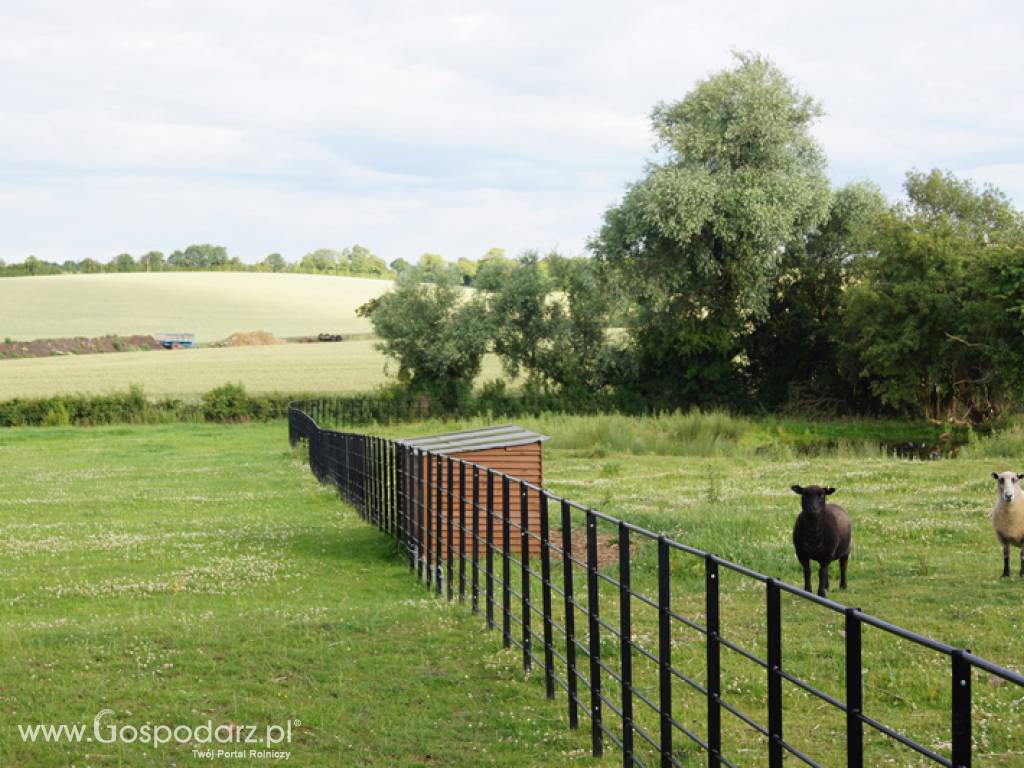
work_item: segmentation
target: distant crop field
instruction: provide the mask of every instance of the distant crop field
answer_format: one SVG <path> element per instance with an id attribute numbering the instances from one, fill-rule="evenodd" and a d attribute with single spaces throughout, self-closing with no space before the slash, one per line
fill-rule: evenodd
<path id="1" fill-rule="evenodd" d="M 355 316 L 355 308 L 390 288 L 390 281 L 359 278 L 296 274 L 170 272 L 5 278 L 0 281 L 0 341 L 113 334 L 156 334 L 162 332 L 192 332 L 199 342 L 218 341 L 237 331 L 266 330 L 281 338 L 325 332 L 345 334 L 371 332 L 369 321 Z"/>
<path id="2" fill-rule="evenodd" d="M 240 382 L 252 393 L 339 393 L 367 391 L 390 380 L 385 374 L 386 357 L 374 348 L 374 341 L 244 347 L 204 348 L 191 350 L 135 352 L 6 360 L 0 361 L 0 400 L 18 397 L 43 397 L 58 394 L 85 393 L 100 394 L 126 390 L 131 384 L 140 384 L 148 396 L 169 396 L 191 399 L 226 382 Z M 492 356 L 486 359 L 481 379 L 492 379 L 501 376 L 500 363 Z M 398 367 L 390 361 L 391 381 Z"/>

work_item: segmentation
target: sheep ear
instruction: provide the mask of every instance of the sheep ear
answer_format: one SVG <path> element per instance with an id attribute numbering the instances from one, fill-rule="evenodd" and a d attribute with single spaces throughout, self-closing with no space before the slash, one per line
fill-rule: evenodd
<path id="1" fill-rule="evenodd" d="M 836 489 L 837 488 L 831 487 L 826 487 L 825 490 L 825 495 L 831 495 L 835 493 Z"/>
<path id="2" fill-rule="evenodd" d="M 795 493 L 801 496 L 803 492 L 803 488 L 799 485 L 792 485 L 791 490 Z"/>
<path id="3" fill-rule="evenodd" d="M 999 476 L 996 472 L 993 471 L 991 474 L 992 478 L 998 480 Z"/>

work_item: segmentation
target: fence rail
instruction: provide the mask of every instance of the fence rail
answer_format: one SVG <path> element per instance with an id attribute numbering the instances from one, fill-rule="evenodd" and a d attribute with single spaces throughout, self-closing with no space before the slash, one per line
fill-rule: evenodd
<path id="1" fill-rule="evenodd" d="M 298 404 L 289 409 L 289 440 L 307 442 L 311 472 L 323 483 L 332 483 L 366 520 L 399 541 L 413 573 L 440 596 L 469 601 L 472 612 L 483 611 L 488 629 L 499 628 L 504 647 L 520 650 L 524 670 L 542 669 L 548 698 L 560 688 L 566 692 L 570 728 L 578 728 L 581 714 L 589 720 L 592 754 L 600 756 L 608 742 L 621 749 L 623 766 L 678 766 L 698 764 L 688 757 L 699 751 L 710 768 L 738 765 L 722 716 L 730 716 L 760 736 L 770 768 L 781 768 L 785 757 L 811 767 L 822 764 L 785 736 L 784 693 L 789 686 L 837 713 L 845 723 L 845 744 L 815 744 L 808 748 L 832 756 L 844 750 L 848 768 L 865 766 L 865 733 L 878 734 L 905 747 L 928 764 L 964 768 L 972 765 L 972 683 L 976 669 L 1024 691 L 1024 676 L 958 649 L 709 553 L 555 495 L 535 485 L 484 467 L 375 436 L 326 430 Z M 946 661 L 949 699 L 949 732 L 942 744 L 920 742 L 865 711 L 862 652 L 865 627 L 908 642 Z M 808 603 L 823 616 L 841 620 L 845 685 L 833 695 L 788 670 L 783 657 L 783 595 Z M 763 585 L 763 654 L 723 635 L 721 581 L 728 574 Z M 767 722 L 759 721 L 732 698 L 722 661 L 723 650 L 759 669 L 764 681 Z M 683 615 L 674 575 L 688 566 L 703 583 L 703 618 Z M 702 675 L 694 676 L 672 662 L 680 632 L 696 633 L 704 647 Z M 706 701 L 701 729 L 685 723 L 674 709 L 681 692 L 695 693 Z M 655 613 L 653 640 L 635 631 L 643 610 Z M 511 519 L 509 498 L 519 493 L 518 519 Z M 654 558 L 634 555 L 638 544 L 650 544 Z M 529 509 L 539 509 L 539 525 L 530 527 Z M 646 664 L 653 674 L 637 675 L 635 664 Z"/>

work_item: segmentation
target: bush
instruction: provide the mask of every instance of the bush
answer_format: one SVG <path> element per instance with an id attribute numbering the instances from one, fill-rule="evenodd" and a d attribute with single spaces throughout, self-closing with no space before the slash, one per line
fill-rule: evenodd
<path id="1" fill-rule="evenodd" d="M 241 384 L 228 383 L 209 391 L 202 396 L 202 413 L 205 420 L 215 422 L 238 422 L 250 420 L 253 416 L 253 402 Z"/>
<path id="2" fill-rule="evenodd" d="M 63 401 L 58 401 L 50 407 L 45 416 L 43 422 L 43 426 L 66 426 L 70 424 L 70 417 L 66 405 Z"/>
<path id="3" fill-rule="evenodd" d="M 122 423 L 145 423 L 152 420 L 154 406 L 147 401 L 141 387 L 134 385 L 125 393 L 98 396 L 76 395 L 62 395 L 40 399 L 16 399 L 0 403 L 0 426 L 77 425 L 92 425 Z M 164 409 L 177 406 L 176 400 L 163 405 Z"/>

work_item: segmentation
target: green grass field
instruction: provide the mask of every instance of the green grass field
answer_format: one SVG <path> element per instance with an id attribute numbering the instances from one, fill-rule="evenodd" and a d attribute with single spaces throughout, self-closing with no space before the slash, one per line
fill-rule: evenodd
<path id="1" fill-rule="evenodd" d="M 101 394 L 124 390 L 133 384 L 141 384 L 147 396 L 166 396 L 195 399 L 202 393 L 227 382 L 240 382 L 252 393 L 313 393 L 336 394 L 367 391 L 394 378 L 384 373 L 388 360 L 369 340 L 334 343 L 148 351 L 42 358 L 0 360 L 0 400 L 18 397 L 44 397 L 49 395 L 82 393 Z M 501 376 L 500 363 L 492 354 L 486 358 L 481 376 L 484 380 Z M 396 362 L 389 361 L 392 374 L 397 370 Z"/>
<path id="2" fill-rule="evenodd" d="M 613 749 L 603 763 L 589 760 L 587 734 L 566 731 L 564 694 L 549 705 L 539 679 L 522 682 L 518 653 L 497 651 L 498 642 L 467 609 L 430 598 L 408 573 L 391 544 L 313 479 L 287 447 L 283 423 L 229 427 L 185 425 L 83 429 L 17 429 L 0 432 L 0 549 L 6 565 L 0 604 L 3 655 L 0 694 L 7 722 L 0 745 L 0 765 L 192 765 L 188 748 L 23 743 L 16 724 L 89 722 L 101 708 L 114 709 L 117 723 L 277 723 L 298 717 L 292 763 L 303 765 L 612 765 L 621 761 Z M 1019 618 L 1024 579 L 997 579 L 1002 564 L 987 515 L 993 494 L 988 472 L 1016 464 L 996 455 L 923 463 L 888 459 L 861 446 L 810 457 L 690 436 L 691 450 L 673 449 L 663 433 L 682 428 L 670 419 L 644 422 L 625 448 L 594 437 L 593 420 L 558 417 L 524 422 L 555 437 L 546 444 L 546 483 L 553 491 L 796 583 L 800 574 L 788 537 L 798 506 L 789 484 L 829 482 L 855 522 L 850 589 L 833 597 L 1020 671 L 1024 645 Z M 865 711 L 941 752 L 948 751 L 949 672 L 945 660 L 865 629 Z M 784 601 L 784 666 L 835 696 L 842 696 L 842 625 L 788 596 Z M 976 765 L 1009 767 L 1023 762 L 1024 693 L 976 674 L 974 685 Z M 842 765 L 843 718 L 786 686 L 786 735 L 825 765 Z M 724 635 L 762 654 L 763 589 L 729 574 L 721 582 Z M 722 651 L 727 699 L 763 722 L 764 678 L 752 664 Z M 673 606 L 699 622 L 703 609 L 702 567 L 681 557 L 673 561 Z M 741 765 L 765 765 L 762 741 L 728 716 L 723 725 L 733 758 Z M 699 637 L 677 629 L 673 652 L 676 665 L 702 676 L 704 647 Z M 908 751 L 869 735 L 869 765 L 923 765 Z M 702 733 L 704 700 L 678 690 L 677 718 Z M 653 550 L 640 546 L 635 553 L 634 585 L 651 593 Z M 655 616 L 639 608 L 633 629 L 637 642 L 653 647 Z M 640 690 L 655 695 L 653 666 L 639 659 L 634 665 Z M 615 621 L 617 597 L 606 584 L 601 591 L 602 615 Z M 617 645 L 605 639 L 604 661 L 617 669 Z M 393 428 L 394 435 L 438 430 L 430 424 Z M 638 723 L 657 732 L 648 711 L 638 704 Z M 644 439 L 661 446 L 655 454 L 636 450 Z"/>
<path id="3" fill-rule="evenodd" d="M 651 419 L 555 417 L 519 420 L 525 426 L 553 436 L 545 446 L 545 485 L 554 492 L 797 585 L 803 578 L 789 538 L 800 502 L 789 489 L 792 484 L 833 484 L 856 526 L 849 591 L 832 590 L 830 597 L 912 630 L 962 648 L 1024 673 L 1024 638 L 1020 620 L 1024 578 L 999 579 L 1003 561 L 988 516 L 995 494 L 989 471 L 1017 466 L 1019 439 L 973 446 L 970 458 L 923 462 L 889 458 L 866 443 L 841 444 L 809 457 L 792 434 L 782 444 L 769 441 L 779 431 L 746 432 L 738 421 L 712 414 L 701 418 L 687 414 Z M 864 629 L 865 713 L 949 756 L 949 660 L 871 628 Z M 844 696 L 843 618 L 783 594 L 783 668 L 841 700 Z M 1024 727 L 1024 691 L 977 673 L 974 684 L 974 724 L 978 766 L 1018 766 L 1024 763 L 1019 737 Z M 845 716 L 787 684 L 784 699 L 787 738 L 826 766 L 844 766 Z M 723 635 L 765 659 L 765 588 L 747 578 L 722 572 Z M 764 672 L 737 654 L 722 650 L 725 699 L 765 724 L 766 688 Z M 704 562 L 678 553 L 672 560 L 673 609 L 699 623 L 704 618 Z M 742 765 L 766 765 L 763 740 L 735 718 L 724 715 L 723 728 L 731 757 Z M 702 681 L 704 667 L 703 638 L 678 625 L 673 635 L 673 662 Z M 930 765 L 912 752 L 868 731 L 865 738 L 869 765 Z M 633 587 L 656 600 L 656 546 L 639 543 L 633 555 Z M 675 715 L 699 734 L 704 733 L 705 701 L 678 683 Z M 657 649 L 657 612 L 634 602 L 634 638 L 652 653 Z M 640 691 L 657 701 L 657 668 L 637 653 L 633 664 Z M 618 591 L 601 581 L 601 614 L 614 624 L 618 616 Z M 601 651 L 606 664 L 618 671 L 619 645 L 605 633 Z M 657 717 L 637 703 L 637 721 L 652 734 L 658 733 Z M 391 428 L 394 434 L 441 431 L 438 424 Z M 614 542 L 616 528 L 601 522 L 599 535 Z M 619 688 L 606 678 L 607 694 L 615 701 Z M 617 579 L 614 550 L 606 574 Z M 481 424 L 446 424 L 445 430 Z M 831 584 L 839 586 L 836 565 Z M 1015 452 L 999 456 L 1003 446 Z M 581 613 L 576 627 L 586 627 Z M 581 514 L 573 523 L 583 529 Z"/>
<path id="4" fill-rule="evenodd" d="M 316 483 L 288 448 L 283 423 L 255 426 L 5 430 L 0 433 L 0 547 L 4 576 L 0 586 L 0 699 L 5 722 L 0 731 L 0 766 L 152 766 L 208 764 L 192 755 L 191 746 L 23 742 L 16 725 L 87 723 L 91 735 L 94 715 L 106 708 L 114 711 L 104 725 L 166 724 L 196 726 L 205 723 L 267 726 L 295 721 L 289 766 L 557 766 L 582 759 L 587 738 L 566 731 L 562 707 L 548 706 L 541 686 L 523 682 L 512 657 L 467 612 L 432 599 L 414 583 L 389 542 Z M 229 761 L 240 766 L 278 764 L 260 759 Z"/>
<path id="5" fill-rule="evenodd" d="M 390 288 L 390 281 L 359 278 L 296 274 L 196 272 L 169 272 L 28 277 L 0 279 L 0 339 L 22 340 L 112 334 L 156 334 L 162 332 L 193 332 L 200 343 L 220 340 L 235 332 L 265 330 L 281 338 L 326 332 L 346 334 L 371 332 L 369 321 L 355 316 L 355 308 Z"/>

